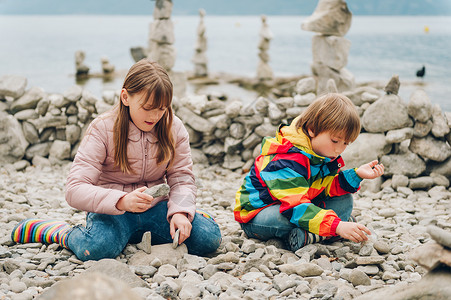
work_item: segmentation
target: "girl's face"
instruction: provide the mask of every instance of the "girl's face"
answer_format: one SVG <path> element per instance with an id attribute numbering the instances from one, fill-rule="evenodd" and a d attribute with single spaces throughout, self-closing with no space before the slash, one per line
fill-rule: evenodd
<path id="1" fill-rule="evenodd" d="M 157 122 L 162 118 L 167 109 L 165 108 L 152 108 L 152 100 L 148 98 L 144 105 L 141 105 L 144 101 L 143 97 L 146 97 L 147 93 L 144 91 L 131 95 L 127 91 L 126 89 L 122 89 L 121 94 L 121 100 L 124 105 L 129 107 L 129 111 L 132 122 L 142 131 L 147 132 L 151 131 L 154 127 Z"/>
<path id="2" fill-rule="evenodd" d="M 315 153 L 321 156 L 330 158 L 332 160 L 336 159 L 346 148 L 348 144 L 345 140 L 343 134 L 339 134 L 330 132 L 331 131 L 322 132 L 315 136 L 311 130 L 308 130 L 311 141 L 312 148 Z"/>

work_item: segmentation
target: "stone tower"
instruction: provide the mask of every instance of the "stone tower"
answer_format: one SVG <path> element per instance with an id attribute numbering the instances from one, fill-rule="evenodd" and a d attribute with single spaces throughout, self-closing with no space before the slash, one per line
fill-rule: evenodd
<path id="1" fill-rule="evenodd" d="M 208 71 L 207 64 L 208 60 L 206 56 L 207 44 L 207 40 L 205 34 L 206 30 L 204 22 L 205 10 L 203 9 L 199 9 L 199 15 L 200 19 L 199 24 L 197 28 L 197 39 L 195 47 L 195 53 L 191 61 L 194 63 L 194 77 L 204 77 L 208 76 Z"/>
<path id="2" fill-rule="evenodd" d="M 300 27 L 304 30 L 319 33 L 313 37 L 312 46 L 313 62 L 311 66 L 312 72 L 317 79 L 318 84 L 317 91 L 317 95 L 327 90 L 327 83 L 329 79 L 334 79 L 339 92 L 352 89 L 355 83 L 354 77 L 345 67 L 347 64 L 347 60 L 351 43 L 350 41 L 343 37 L 348 31 L 351 25 L 352 15 L 347 6 L 345 0 L 319 0 L 318 4 L 313 14 L 304 21 Z"/>
<path id="3" fill-rule="evenodd" d="M 148 53 L 147 57 L 152 60 L 157 62 L 169 72 L 170 72 L 175 63 L 176 53 L 174 46 L 174 26 L 172 20 L 170 19 L 173 5 L 172 0 L 156 0 L 153 14 L 154 22 L 150 24 L 149 40 L 148 47 Z"/>
<path id="4" fill-rule="evenodd" d="M 259 55 L 259 61 L 257 69 L 257 79 L 261 82 L 269 81 L 273 79 L 273 72 L 271 68 L 268 63 L 269 61 L 269 56 L 268 52 L 270 44 L 270 42 L 273 37 L 273 35 L 266 21 L 266 16 L 262 14 L 261 18 L 262 22 L 262 26 L 260 32 L 260 41 L 258 46 L 259 52 L 258 57 Z"/>

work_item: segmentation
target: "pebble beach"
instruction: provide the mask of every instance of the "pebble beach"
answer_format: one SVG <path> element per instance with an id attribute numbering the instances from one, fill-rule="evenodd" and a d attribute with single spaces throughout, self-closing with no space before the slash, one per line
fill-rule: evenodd
<path id="1" fill-rule="evenodd" d="M 379 192 L 358 192 L 354 198 L 354 214 L 358 221 L 368 226 L 374 234 L 366 243 L 355 243 L 343 240 L 330 244 L 313 244 L 300 249 L 296 253 L 286 250 L 283 241 L 271 240 L 264 242 L 247 238 L 233 217 L 234 195 L 244 175 L 215 166 L 195 164 L 194 168 L 198 190 L 198 207 L 212 212 L 224 235 L 220 248 L 208 257 L 190 256 L 183 245 L 174 250 L 170 244 L 153 246 L 151 254 L 146 253 L 135 245 L 128 245 L 117 259 L 81 262 L 69 251 L 56 244 L 14 244 L 10 238 L 10 232 L 21 219 L 34 217 L 63 220 L 75 225 L 84 223 L 85 213 L 72 208 L 64 201 L 64 186 L 71 162 L 59 166 L 45 167 L 28 167 L 22 171 L 16 171 L 13 164 L 0 168 L 0 221 L 3 225 L 0 231 L 0 266 L 4 271 L 0 273 L 0 299 L 58 299 L 58 291 L 89 291 L 92 281 L 103 283 L 99 286 L 99 293 L 103 289 L 105 299 L 352 299 L 377 288 L 413 284 L 422 278 L 427 271 L 409 258 L 410 251 L 431 240 L 425 226 L 432 224 L 445 228 L 451 228 L 449 199 L 451 192 L 442 186 L 436 186 L 427 191 L 414 191 L 406 187 L 395 190 L 387 186 Z M 109 290 L 123 296 L 119 298 L 107 298 Z M 92 279 L 84 282 L 73 278 L 86 278 L 93 275 Z M 100 299 L 91 294 L 87 299 Z"/>
<path id="2" fill-rule="evenodd" d="M 451 299 L 451 114 L 432 102 L 420 81 L 408 100 L 398 94 L 401 83 L 399 76 L 394 75 L 384 83 L 369 82 L 357 84 L 353 74 L 346 68 L 351 42 L 344 37 L 351 25 L 352 14 L 342 0 L 320 1 L 313 14 L 301 24 L 302 30 L 313 32 L 311 74 L 286 78 L 275 77 L 270 65 L 269 49 L 273 35 L 265 16 L 261 16 L 258 50 L 258 66 L 255 78 L 208 73 L 207 40 L 203 9 L 199 11 L 193 72 L 184 73 L 173 71 L 176 55 L 171 15 L 173 3 L 169 0 L 156 1 L 149 37 L 149 47 L 130 48 L 134 61 L 145 58 L 159 62 L 168 72 L 174 84 L 173 113 L 183 121 L 189 134 L 197 192 L 197 207 L 210 213 L 221 228 L 222 240 L 218 250 L 206 256 L 191 255 L 184 244 L 151 244 L 152 233 L 145 233 L 141 243 L 128 245 L 117 258 L 82 262 L 71 251 L 56 244 L 16 244 L 11 239 L 11 232 L 20 221 L 29 218 L 64 221 L 73 226 L 85 225 L 86 213 L 69 206 L 65 199 L 66 179 L 80 143 L 91 121 L 118 103 L 119 90 L 104 90 L 100 97 L 79 85 L 70 86 L 62 93 L 49 93 L 37 86 L 27 87 L 27 78 L 19 75 L 0 76 L 0 231 L 0 300 L 89 300 L 216 299 L 225 300 L 282 299 L 361 300 L 384 299 Z M 385 175 L 374 180 L 364 180 L 359 191 L 354 194 L 353 216 L 372 231 L 368 241 L 356 243 L 341 238 L 304 246 L 295 252 L 287 250 L 284 240 L 275 239 L 264 241 L 248 238 L 233 215 L 236 192 L 260 151 L 262 137 L 274 135 L 280 123 L 289 123 L 300 114 L 320 95 L 327 92 L 340 92 L 352 100 L 361 118 L 361 135 L 342 153 L 348 169 L 377 159 L 385 166 Z M 102 57 L 102 73 L 95 74 L 86 63 L 83 50 L 75 53 L 76 79 L 88 81 L 92 78 L 110 79 L 121 76 L 107 57 Z M 244 99 L 231 95 L 237 91 Z"/>

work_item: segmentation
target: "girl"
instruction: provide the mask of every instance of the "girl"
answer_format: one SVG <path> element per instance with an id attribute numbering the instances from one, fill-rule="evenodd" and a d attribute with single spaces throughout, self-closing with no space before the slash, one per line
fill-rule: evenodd
<path id="1" fill-rule="evenodd" d="M 114 258 L 120 254 L 128 242 L 135 243 L 140 241 L 144 232 L 148 231 L 152 232 L 152 244 L 171 243 L 178 228 L 180 233 L 179 244 L 185 242 L 190 254 L 202 255 L 216 250 L 219 246 L 221 239 L 219 227 L 207 213 L 196 213 L 195 199 L 196 194 L 188 134 L 181 121 L 173 115 L 171 106 L 173 87 L 168 75 L 164 69 L 156 63 L 143 59 L 131 67 L 125 79 L 120 95 L 120 102 L 114 109 L 96 118 L 90 125 L 76 155 L 67 180 L 66 189 L 66 201 L 73 207 L 87 212 L 86 227 L 80 226 L 71 227 L 67 223 L 32 219 L 22 221 L 12 232 L 13 241 L 22 243 L 31 242 L 55 242 L 74 252 L 77 257 L 83 261 L 107 258 Z M 165 182 L 171 187 L 169 195 L 155 198 L 143 193 L 147 188 Z"/>

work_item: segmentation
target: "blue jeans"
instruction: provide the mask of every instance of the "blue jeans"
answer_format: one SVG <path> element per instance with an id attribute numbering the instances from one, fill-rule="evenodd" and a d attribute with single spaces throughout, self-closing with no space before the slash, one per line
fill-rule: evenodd
<path id="1" fill-rule="evenodd" d="M 273 205 L 266 208 L 259 212 L 252 220 L 247 223 L 242 223 L 241 226 L 244 231 L 249 238 L 254 238 L 262 240 L 268 240 L 274 238 L 286 239 L 291 230 L 297 227 L 296 225 L 291 222 L 279 212 L 280 204 L 278 205 Z M 313 199 L 312 203 L 324 209 L 332 209 L 338 216 L 342 220 L 347 221 L 351 214 L 353 207 L 353 198 L 351 194 L 347 194 L 342 196 L 336 197 L 317 198 Z"/>
<path id="2" fill-rule="evenodd" d="M 110 215 L 94 213 L 88 213 L 86 220 L 86 227 L 80 226 L 74 227 L 68 236 L 67 245 L 81 261 L 91 260 L 99 260 L 105 258 L 114 258 L 118 256 L 128 243 L 137 243 L 141 241 L 143 234 L 147 231 L 151 232 L 152 244 L 172 243 L 172 238 L 170 235 L 170 226 L 167 220 L 167 201 L 162 201 L 147 211 L 142 213 L 133 213 L 127 212 L 121 215 Z M 214 251 L 219 247 L 221 240 L 221 233 L 219 227 L 215 221 L 196 213 L 192 223 L 192 228 L 190 236 L 184 242 L 187 247 L 190 254 L 199 255 L 204 255 Z"/>

